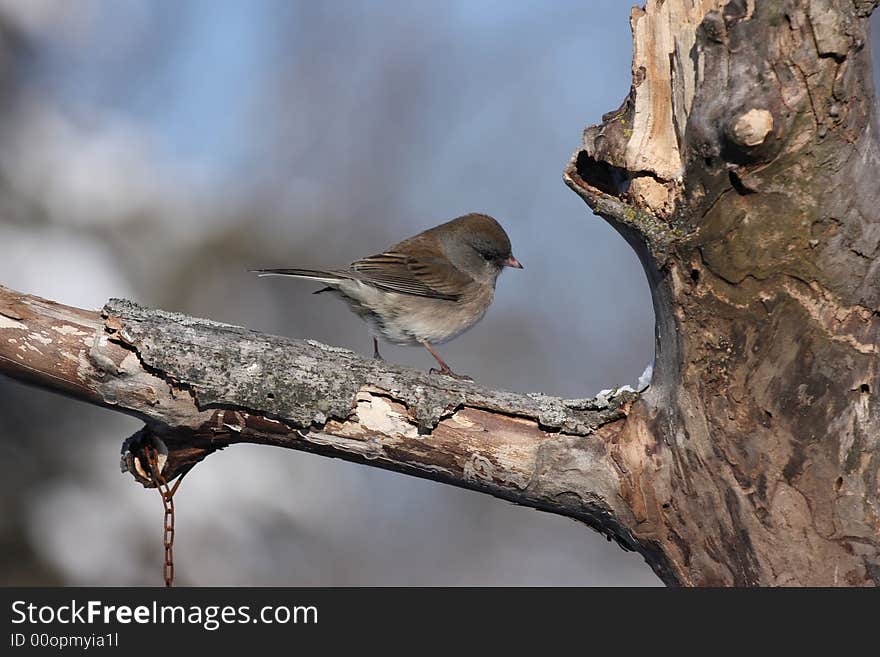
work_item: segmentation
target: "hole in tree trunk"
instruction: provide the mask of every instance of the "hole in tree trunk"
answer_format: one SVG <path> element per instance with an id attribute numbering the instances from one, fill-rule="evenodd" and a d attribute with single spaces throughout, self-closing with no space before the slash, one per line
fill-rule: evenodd
<path id="1" fill-rule="evenodd" d="M 629 179 L 626 171 L 594 158 L 585 151 L 580 151 L 577 157 L 576 164 L 577 174 L 583 181 L 609 195 L 620 196 L 628 191 Z"/>

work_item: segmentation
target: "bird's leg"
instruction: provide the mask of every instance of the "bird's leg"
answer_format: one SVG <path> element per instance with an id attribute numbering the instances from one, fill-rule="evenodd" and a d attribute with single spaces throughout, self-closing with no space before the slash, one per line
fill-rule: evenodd
<path id="1" fill-rule="evenodd" d="M 377 360 L 384 360 L 379 351 L 377 338 L 373 337 L 373 343 L 374 351 L 373 358 Z"/>
<path id="2" fill-rule="evenodd" d="M 448 365 L 431 346 L 428 342 L 422 341 L 421 343 L 431 354 L 437 361 L 441 367 L 437 370 L 432 368 L 429 373 L 440 373 L 461 380 L 474 380 L 465 375 L 461 375 L 457 374 L 450 369 Z"/>

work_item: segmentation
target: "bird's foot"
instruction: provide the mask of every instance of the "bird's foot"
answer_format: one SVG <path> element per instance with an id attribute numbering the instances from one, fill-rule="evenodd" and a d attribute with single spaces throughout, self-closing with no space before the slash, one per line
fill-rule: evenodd
<path id="1" fill-rule="evenodd" d="M 454 372 L 450 369 L 440 369 L 432 368 L 429 370 L 429 374 L 440 374 L 448 376 L 455 379 L 473 382 L 475 380 L 471 377 L 466 375 L 458 374 Z"/>

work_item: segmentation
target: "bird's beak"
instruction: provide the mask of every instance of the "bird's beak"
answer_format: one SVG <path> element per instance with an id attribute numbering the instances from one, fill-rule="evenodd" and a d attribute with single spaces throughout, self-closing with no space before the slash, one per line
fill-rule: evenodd
<path id="1" fill-rule="evenodd" d="M 506 267 L 509 267 L 519 269 L 523 269 L 523 265 L 514 257 L 512 256 L 504 260 L 502 264 Z"/>

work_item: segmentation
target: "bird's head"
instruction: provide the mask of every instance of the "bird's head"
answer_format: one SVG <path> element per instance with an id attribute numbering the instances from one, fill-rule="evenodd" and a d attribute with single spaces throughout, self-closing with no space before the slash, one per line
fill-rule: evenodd
<path id="1" fill-rule="evenodd" d="M 513 255 L 510 240 L 503 228 L 493 217 L 484 214 L 472 213 L 454 219 L 440 227 L 444 229 L 443 241 L 447 257 L 458 267 L 472 276 L 477 280 L 494 281 L 502 270 L 507 267 L 520 269 L 524 268 Z"/>

